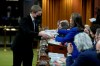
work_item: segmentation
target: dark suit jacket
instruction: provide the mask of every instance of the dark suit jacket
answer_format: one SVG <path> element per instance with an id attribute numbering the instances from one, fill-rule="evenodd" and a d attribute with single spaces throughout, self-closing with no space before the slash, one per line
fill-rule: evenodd
<path id="1" fill-rule="evenodd" d="M 92 50 L 89 50 L 82 52 L 79 56 L 75 61 L 74 63 L 71 56 L 68 56 L 66 61 L 67 65 L 65 66 L 100 66 L 100 59 L 98 59 L 96 51 Z"/>
<path id="2" fill-rule="evenodd" d="M 24 49 L 22 50 L 28 49 L 26 50 L 31 49 L 32 49 L 32 47 L 33 39 L 37 37 L 38 35 L 38 29 L 39 31 L 38 26 L 38 22 L 35 22 L 35 29 L 34 31 L 34 26 L 32 22 L 32 20 L 30 16 L 28 16 L 24 18 L 20 21 L 19 25 L 19 29 L 14 41 L 13 40 L 12 47 L 13 50 L 17 50 Z M 34 44 L 35 44 L 35 43 L 34 42 Z"/>

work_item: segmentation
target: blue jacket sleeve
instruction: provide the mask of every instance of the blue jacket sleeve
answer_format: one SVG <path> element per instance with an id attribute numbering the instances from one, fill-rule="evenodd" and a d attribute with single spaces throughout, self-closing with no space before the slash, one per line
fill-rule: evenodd
<path id="1" fill-rule="evenodd" d="M 67 36 L 63 37 L 56 36 L 55 40 L 59 42 L 63 42 L 61 43 L 68 42 L 72 42 L 74 40 L 74 36 L 78 33 L 78 29 L 79 28 L 75 27 L 69 30 L 71 31 L 67 34 L 65 35 Z"/>
<path id="2" fill-rule="evenodd" d="M 59 29 L 58 32 L 58 34 L 66 34 L 70 32 L 70 30 L 63 29 Z"/>
<path id="3" fill-rule="evenodd" d="M 73 58 L 71 56 L 67 56 L 66 62 L 66 66 L 96 66 L 100 65 L 100 60 L 97 59 L 97 56 L 96 51 L 89 49 L 91 50 L 87 50 L 83 52 L 81 52 L 81 53 L 74 61 L 73 63 Z M 98 61 L 99 61 L 99 62 L 98 63 Z"/>
<path id="4" fill-rule="evenodd" d="M 87 62 L 89 61 L 85 59 L 88 58 L 84 55 L 79 55 L 79 56 L 73 63 L 73 60 L 71 56 L 67 57 L 66 62 L 66 66 L 84 66 L 85 62 Z"/>
<path id="5" fill-rule="evenodd" d="M 74 61 L 73 62 L 72 56 L 68 56 L 66 60 L 66 66 L 71 66 L 72 65 Z"/>

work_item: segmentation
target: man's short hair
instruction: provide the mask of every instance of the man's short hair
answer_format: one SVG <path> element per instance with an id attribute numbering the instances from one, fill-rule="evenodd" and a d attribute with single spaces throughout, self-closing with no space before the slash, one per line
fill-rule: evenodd
<path id="1" fill-rule="evenodd" d="M 67 20 L 64 20 L 60 21 L 60 22 L 62 29 L 68 29 L 69 27 L 69 22 Z"/>
<path id="2" fill-rule="evenodd" d="M 35 13 L 42 10 L 40 6 L 38 5 L 33 5 L 30 10 L 30 12 L 34 12 Z"/>

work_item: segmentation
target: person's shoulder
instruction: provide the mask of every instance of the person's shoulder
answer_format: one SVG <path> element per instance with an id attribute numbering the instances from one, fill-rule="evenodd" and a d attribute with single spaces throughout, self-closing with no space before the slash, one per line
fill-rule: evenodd
<path id="1" fill-rule="evenodd" d="M 74 27 L 69 30 L 72 32 L 79 32 L 78 28 L 76 27 Z"/>
<path id="2" fill-rule="evenodd" d="M 24 16 L 23 19 L 30 19 L 31 18 L 29 14 L 28 16 Z"/>
<path id="3" fill-rule="evenodd" d="M 31 20 L 31 18 L 29 15 L 24 17 L 20 20 L 25 21 L 26 21 L 29 20 L 27 21 Z"/>
<path id="4" fill-rule="evenodd" d="M 88 50 L 87 50 L 81 53 L 80 55 L 88 56 L 88 57 L 96 55 L 96 54 L 95 50 L 90 49 Z"/>
<path id="5" fill-rule="evenodd" d="M 78 28 L 76 27 L 72 27 L 71 30 L 78 30 Z"/>

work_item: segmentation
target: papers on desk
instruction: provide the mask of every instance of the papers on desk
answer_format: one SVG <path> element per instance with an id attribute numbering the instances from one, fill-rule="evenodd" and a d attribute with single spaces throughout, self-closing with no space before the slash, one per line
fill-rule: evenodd
<path id="1" fill-rule="evenodd" d="M 51 37 L 52 35 L 56 36 L 54 35 L 58 35 L 58 34 L 56 30 L 45 30 L 45 34 L 46 34 Z"/>
<path id="2" fill-rule="evenodd" d="M 57 61 L 61 63 L 63 62 L 59 61 L 61 60 L 59 59 L 63 57 L 64 59 L 64 54 L 56 53 L 49 52 L 48 55 L 51 59 L 50 61 L 53 62 Z"/>
<path id="3" fill-rule="evenodd" d="M 48 39 L 48 43 L 51 44 L 60 45 L 61 43 L 62 42 L 58 42 L 54 40 L 56 39 Z"/>

